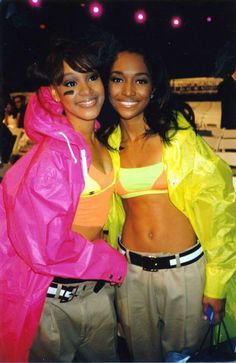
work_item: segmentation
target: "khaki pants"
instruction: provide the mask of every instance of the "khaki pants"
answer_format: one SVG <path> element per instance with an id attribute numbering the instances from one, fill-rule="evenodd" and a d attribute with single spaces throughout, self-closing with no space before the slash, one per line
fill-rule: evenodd
<path id="1" fill-rule="evenodd" d="M 117 350 L 117 324 L 114 306 L 114 287 L 107 283 L 97 294 L 93 292 L 96 282 L 89 281 L 76 284 L 67 284 L 66 286 L 78 285 L 77 295 L 70 301 L 61 303 L 59 298 L 47 298 L 44 308 L 39 327 L 31 350 L 30 359 L 31 362 L 39 362 L 43 361 L 50 362 L 72 362 L 75 358 L 75 361 L 88 362 L 107 361 L 109 362 L 118 361 Z"/>
<path id="2" fill-rule="evenodd" d="M 201 342 L 208 326 L 207 322 L 203 320 L 202 307 L 202 299 L 205 280 L 205 259 L 204 256 L 197 261 L 191 264 L 176 268 L 159 270 L 156 272 L 145 271 L 140 267 L 129 263 L 128 273 L 125 281 L 122 286 L 116 288 L 116 298 L 119 320 L 128 345 L 129 349 L 134 361 L 139 362 L 163 361 L 167 352 L 172 351 L 180 351 L 185 348 L 196 349 Z M 159 256 L 163 254 L 155 254 L 155 256 Z"/>

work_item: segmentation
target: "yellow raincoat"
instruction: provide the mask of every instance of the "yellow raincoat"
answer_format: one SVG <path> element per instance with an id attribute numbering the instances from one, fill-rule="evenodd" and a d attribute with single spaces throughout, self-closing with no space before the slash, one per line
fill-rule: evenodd
<path id="1" fill-rule="evenodd" d="M 177 131 L 171 139 L 171 143 L 163 146 L 163 160 L 165 165 L 170 201 L 187 216 L 203 248 L 207 260 L 206 269 L 206 281 L 204 295 L 214 298 L 228 298 L 226 310 L 228 313 L 226 318 L 230 318 L 231 335 L 236 335 L 236 229 L 236 194 L 233 187 L 232 178 L 232 172 L 229 166 L 215 154 L 203 139 L 195 133 L 183 116 L 178 114 L 178 125 L 187 129 Z M 109 233 L 114 245 L 121 231 L 124 218 L 124 211 L 118 196 L 116 200 L 116 208 L 113 208 L 110 221 L 115 218 Z M 118 150 L 121 138 L 121 132 L 118 126 L 109 139 L 109 144 Z"/>

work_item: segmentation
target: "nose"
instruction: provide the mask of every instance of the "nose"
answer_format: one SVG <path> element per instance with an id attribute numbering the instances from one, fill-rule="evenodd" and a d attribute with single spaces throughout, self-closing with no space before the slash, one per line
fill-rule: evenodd
<path id="1" fill-rule="evenodd" d="M 92 89 L 87 81 L 84 81 L 79 83 L 78 91 L 80 95 L 85 96 L 90 95 L 92 90 Z"/>
<path id="2" fill-rule="evenodd" d="M 135 88 L 132 82 L 130 81 L 128 81 L 124 83 L 123 86 L 122 93 L 126 96 L 133 96 L 135 93 Z"/>

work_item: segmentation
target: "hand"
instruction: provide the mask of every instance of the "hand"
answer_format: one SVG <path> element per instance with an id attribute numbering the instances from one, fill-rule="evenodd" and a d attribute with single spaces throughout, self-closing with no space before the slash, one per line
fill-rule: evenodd
<path id="1" fill-rule="evenodd" d="M 207 316 L 206 314 L 208 305 L 210 305 L 212 307 L 214 314 L 214 318 L 215 324 L 216 324 L 223 320 L 225 312 L 225 307 L 226 299 L 222 299 L 212 298 L 205 296 L 203 296 L 203 300 L 202 302 L 203 306 L 204 318 L 205 319 L 207 320 Z"/>

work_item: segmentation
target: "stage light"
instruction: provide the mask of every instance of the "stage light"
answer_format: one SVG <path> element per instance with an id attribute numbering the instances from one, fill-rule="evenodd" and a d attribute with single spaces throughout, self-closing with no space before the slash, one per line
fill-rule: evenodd
<path id="1" fill-rule="evenodd" d="M 42 30 L 45 30 L 46 29 L 46 25 L 44 24 L 40 24 L 39 28 Z"/>
<path id="2" fill-rule="evenodd" d="M 29 4 L 34 7 L 40 7 L 41 6 L 41 2 L 43 1 L 39 0 L 28 0 Z"/>
<path id="3" fill-rule="evenodd" d="M 212 17 L 210 16 L 209 15 L 206 19 L 208 23 L 212 22 Z"/>
<path id="4" fill-rule="evenodd" d="M 182 21 L 181 17 L 177 16 L 175 16 L 171 18 L 171 24 L 172 28 L 180 28 L 182 25 Z"/>
<path id="5" fill-rule="evenodd" d="M 97 2 L 93 3 L 91 3 L 89 7 L 89 12 L 91 16 L 95 17 L 99 17 L 101 16 L 103 12 L 103 8 L 101 4 Z"/>
<path id="6" fill-rule="evenodd" d="M 147 14 L 145 10 L 137 10 L 134 15 L 134 18 L 137 23 L 141 24 L 146 22 L 147 18 Z"/>

